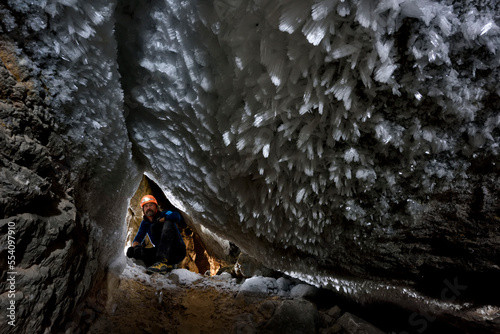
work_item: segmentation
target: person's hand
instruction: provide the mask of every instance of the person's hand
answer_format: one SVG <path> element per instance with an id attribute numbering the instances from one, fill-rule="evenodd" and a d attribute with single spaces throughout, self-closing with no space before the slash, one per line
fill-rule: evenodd
<path id="1" fill-rule="evenodd" d="M 144 250 L 142 246 L 140 245 L 138 245 L 134 247 L 133 251 L 134 253 L 134 257 L 137 259 L 142 259 L 144 252 Z"/>
<path id="2" fill-rule="evenodd" d="M 171 211 L 163 211 L 160 215 L 160 222 L 164 222 L 166 220 L 170 220 L 177 221 L 179 218 L 179 214 Z"/>
<path id="3" fill-rule="evenodd" d="M 128 247 L 126 254 L 127 257 L 130 258 L 134 257 L 134 247 Z"/>

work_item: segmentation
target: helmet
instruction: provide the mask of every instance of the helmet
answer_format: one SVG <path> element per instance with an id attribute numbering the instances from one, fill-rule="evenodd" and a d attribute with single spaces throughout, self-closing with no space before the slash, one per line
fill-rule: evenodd
<path id="1" fill-rule="evenodd" d="M 140 202 L 141 208 L 147 203 L 154 203 L 158 208 L 158 204 L 155 198 L 151 195 L 147 195 L 143 196 Z"/>

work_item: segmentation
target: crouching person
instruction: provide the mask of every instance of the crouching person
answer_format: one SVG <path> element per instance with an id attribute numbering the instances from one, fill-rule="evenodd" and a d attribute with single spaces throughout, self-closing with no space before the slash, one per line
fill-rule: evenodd
<path id="1" fill-rule="evenodd" d="M 127 257 L 143 260 L 149 273 L 165 273 L 173 269 L 173 266 L 182 261 L 186 255 L 186 247 L 178 229 L 176 223 L 180 222 L 181 216 L 178 212 L 172 211 L 159 211 L 158 203 L 154 197 L 150 195 L 146 195 L 141 200 L 141 206 L 144 216 L 137 233 L 133 241 L 133 245 L 127 249 Z M 141 245 L 147 234 L 154 248 L 145 248 Z"/>

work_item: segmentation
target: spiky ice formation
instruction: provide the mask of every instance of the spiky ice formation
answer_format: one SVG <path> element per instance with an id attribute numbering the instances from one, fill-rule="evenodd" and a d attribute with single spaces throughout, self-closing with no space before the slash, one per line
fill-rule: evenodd
<path id="1" fill-rule="evenodd" d="M 396 222 L 410 225 L 426 212 L 426 203 L 433 194 L 468 187 L 467 170 L 474 159 L 489 159 L 498 155 L 500 117 L 493 106 L 497 100 L 499 30 L 496 20 L 497 4 L 485 1 L 476 7 L 471 3 L 416 1 L 365 1 L 217 1 L 212 4 L 195 2 L 152 1 L 148 12 L 135 10 L 132 22 L 137 26 L 124 28 L 130 37 L 139 32 L 133 48 L 123 49 L 123 57 L 137 57 L 136 81 L 129 83 L 132 110 L 129 125 L 133 140 L 150 162 L 150 170 L 157 180 L 180 197 L 217 231 L 230 235 L 240 229 L 264 238 L 271 244 L 295 248 L 317 255 L 330 251 L 318 246 L 323 243 L 334 244 L 345 232 L 353 230 L 360 246 L 364 236 L 385 231 Z"/>
<path id="2" fill-rule="evenodd" d="M 55 136 L 42 135 L 51 145 L 58 137 L 65 149 L 57 163 L 65 170 L 70 170 L 70 180 L 60 182 L 68 182 L 67 187 L 76 188 L 75 197 L 79 199 L 79 208 L 88 211 L 93 218 L 116 217 L 108 208 L 118 205 L 124 206 L 133 186 L 122 178 L 132 174 L 134 180 L 138 180 L 137 171 L 131 160 L 132 156 L 123 114 L 123 93 L 120 84 L 116 59 L 117 47 L 113 29 L 115 2 L 93 0 L 84 2 L 71 0 L 23 1 L 8 1 L 0 6 L 2 40 L 17 44 L 17 53 L 21 60 L 18 65 L 27 73 L 20 81 L 29 80 L 33 87 L 44 99 L 43 103 L 49 108 L 44 116 L 51 127 L 43 131 L 53 132 Z M 118 234 L 110 225 L 100 230 L 107 236 L 112 235 L 112 239 L 121 237 L 124 229 L 120 227 Z M 107 192 L 118 193 L 112 196 L 92 196 L 93 191 L 103 194 Z M 6 120 L 7 127 L 18 116 L 9 114 Z M 29 105 L 35 109 L 41 107 Z M 25 190 L 29 192 L 29 183 Z M 59 175 L 53 177 L 58 180 Z"/>

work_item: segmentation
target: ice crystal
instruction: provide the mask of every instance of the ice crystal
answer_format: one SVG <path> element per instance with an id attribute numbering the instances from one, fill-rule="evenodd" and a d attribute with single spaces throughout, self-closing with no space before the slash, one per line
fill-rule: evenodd
<path id="1" fill-rule="evenodd" d="M 190 164 L 207 165 L 203 152 L 223 147 L 225 153 L 209 155 L 214 167 L 203 172 L 218 174 L 217 168 L 227 166 L 223 161 L 232 161 L 223 183 L 210 178 L 208 189 L 220 200 L 236 208 L 241 225 L 272 241 L 279 239 L 298 248 L 313 251 L 309 245 L 318 231 L 311 227 L 298 234 L 272 232 L 283 228 L 284 221 L 295 221 L 301 226 L 312 211 L 316 227 L 329 225 L 330 212 L 325 212 L 324 204 L 342 211 L 347 219 L 360 224 L 374 217 L 386 217 L 395 195 L 406 181 L 421 172 L 433 178 L 433 189 L 447 186 L 439 181 L 461 177 L 463 169 L 458 165 L 440 164 L 439 158 L 465 148 L 459 143 L 465 130 L 469 139 L 467 150 L 478 148 L 494 153 L 497 139 L 493 134 L 498 125 L 489 110 L 488 131 L 467 131 L 462 121 L 473 120 L 488 89 L 481 88 L 485 79 L 476 80 L 473 72 L 463 72 L 463 62 L 479 67 L 478 57 L 471 51 L 498 40 L 498 30 L 490 16 L 451 7 L 443 3 L 426 1 L 407 2 L 381 1 L 374 7 L 371 1 L 348 2 L 334 1 L 259 3 L 251 1 L 231 10 L 231 15 L 193 11 L 186 5 L 166 2 L 162 11 L 164 18 L 156 23 L 155 40 L 162 39 L 179 55 L 171 64 L 193 70 L 185 72 L 176 71 L 176 81 L 185 81 L 187 89 L 196 92 L 195 100 L 179 99 L 178 92 L 169 86 L 167 76 L 158 75 L 161 85 L 139 85 L 140 96 L 155 95 L 153 102 L 147 105 L 156 114 L 161 100 L 175 100 L 179 105 L 171 105 L 168 118 L 173 121 L 191 109 L 196 116 L 182 125 L 195 141 L 185 142 Z M 182 39 L 166 33 L 167 25 L 180 12 L 190 17 L 189 22 L 176 28 Z M 168 174 L 179 175 L 178 182 L 192 193 L 199 193 L 197 184 L 183 178 L 184 173 L 164 170 Z M 202 50 L 195 65 L 186 54 L 185 38 Z M 143 62 L 159 59 L 159 51 L 145 43 L 143 47 Z M 344 204 L 359 194 L 368 192 L 381 200 Z M 437 127 L 435 120 L 453 115 L 459 123 L 443 128 Z M 201 85 L 202 77 L 216 83 L 217 96 Z M 204 201 L 206 218 L 215 221 L 210 201 Z M 495 53 L 491 53 L 481 68 L 495 65 Z M 409 30 L 402 29 L 402 23 L 407 17 L 413 20 Z M 194 24 L 198 16 L 203 17 L 204 31 Z M 207 180 L 193 168 L 190 178 Z M 207 116 L 217 120 L 217 126 L 206 126 Z M 214 35 L 211 27 L 218 22 L 222 22 Z M 411 208 L 416 208 L 419 202 L 412 198 Z M 407 36 L 406 44 L 401 44 L 400 36 Z M 219 79 L 226 73 L 231 80 Z M 425 110 L 418 104 L 425 101 Z"/>

